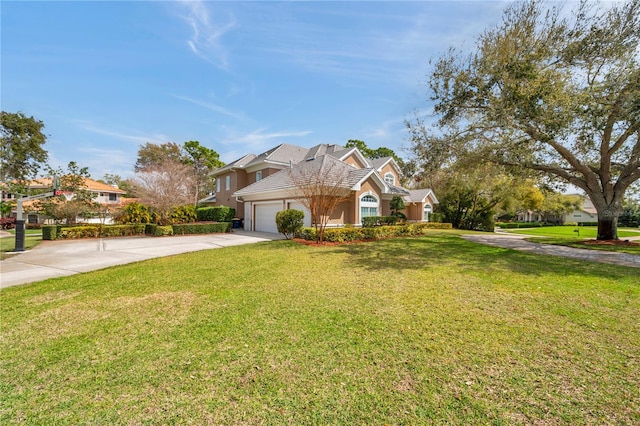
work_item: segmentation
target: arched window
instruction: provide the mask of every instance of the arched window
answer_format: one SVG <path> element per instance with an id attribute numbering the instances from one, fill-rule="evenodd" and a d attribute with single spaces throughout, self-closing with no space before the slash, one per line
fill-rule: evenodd
<path id="1" fill-rule="evenodd" d="M 432 206 L 429 204 L 425 203 L 423 211 L 423 220 L 428 222 L 429 220 L 429 214 L 432 213 Z"/>
<path id="2" fill-rule="evenodd" d="M 384 178 L 385 182 L 391 185 L 395 185 L 395 176 L 391 173 L 389 172 L 385 174 Z"/>
<path id="3" fill-rule="evenodd" d="M 374 216 L 378 216 L 378 208 L 379 206 L 378 199 L 372 195 L 366 194 L 368 195 L 363 195 L 360 199 L 361 218 L 365 217 Z"/>

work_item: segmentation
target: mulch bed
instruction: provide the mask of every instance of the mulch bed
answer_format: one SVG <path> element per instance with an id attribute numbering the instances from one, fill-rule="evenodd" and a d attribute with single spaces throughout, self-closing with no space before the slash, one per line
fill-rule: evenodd
<path id="1" fill-rule="evenodd" d="M 623 246 L 627 247 L 632 246 L 640 246 L 640 242 L 634 242 L 627 240 L 585 240 L 581 242 L 586 245 L 591 245 L 614 246 Z"/>

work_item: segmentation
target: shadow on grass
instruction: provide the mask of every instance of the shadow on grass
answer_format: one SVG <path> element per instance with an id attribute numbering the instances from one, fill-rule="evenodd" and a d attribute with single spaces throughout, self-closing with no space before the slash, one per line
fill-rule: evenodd
<path id="1" fill-rule="evenodd" d="M 464 240 L 460 235 L 452 233 L 429 233 L 421 237 L 410 237 L 385 240 L 367 243 L 347 245 L 335 247 L 336 252 L 349 254 L 350 262 L 370 270 L 389 270 L 424 269 L 447 266 L 466 272 L 494 272 L 499 273 L 507 270 L 521 274 L 540 275 L 550 273 L 566 273 L 570 270 L 596 277 L 606 277 L 627 276 L 625 269 L 618 266 L 587 262 L 554 256 L 524 253 L 516 250 L 490 246 Z"/>

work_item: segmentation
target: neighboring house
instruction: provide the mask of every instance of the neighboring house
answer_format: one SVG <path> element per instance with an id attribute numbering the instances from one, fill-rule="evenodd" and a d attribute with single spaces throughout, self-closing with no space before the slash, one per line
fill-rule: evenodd
<path id="1" fill-rule="evenodd" d="M 570 222 L 577 222 L 581 223 L 586 222 L 598 222 L 598 216 L 597 211 L 591 201 L 588 197 L 583 197 L 583 203 L 582 208 L 566 214 L 564 217 L 563 223 Z"/>
<path id="2" fill-rule="evenodd" d="M 111 207 L 116 208 L 122 206 L 124 199 L 122 196 L 127 192 L 116 187 L 87 178 L 83 178 L 83 189 L 91 191 L 93 195 L 93 201 L 98 203 L 106 207 Z M 23 210 L 24 218 L 28 224 L 40 224 L 47 223 L 51 221 L 49 217 L 41 214 L 34 209 L 35 205 L 35 201 L 25 201 L 23 204 Z M 33 190 L 51 191 L 53 187 L 52 178 L 39 178 L 29 183 L 29 188 Z M 100 217 L 87 219 L 83 218 L 78 218 L 78 222 L 93 223 L 102 223 L 109 224 L 113 222 L 108 211 L 105 208 L 105 214 Z M 16 195 L 2 191 L 2 201 L 15 202 L 17 199 Z M 73 198 L 73 193 L 63 191 L 62 194 L 69 200 Z M 15 217 L 18 214 L 14 205 L 11 215 Z"/>
<path id="3" fill-rule="evenodd" d="M 310 214 L 300 201 L 300 193 L 291 175 L 306 173 L 310 175 L 320 170 L 329 170 L 336 178 L 336 184 L 341 186 L 348 199 L 337 207 L 329 219 L 329 226 L 338 226 L 348 224 L 360 225 L 362 217 L 391 215 L 390 202 L 394 195 L 402 196 L 407 207 L 404 212 L 409 221 L 427 221 L 437 199 L 431 189 L 410 191 L 399 186 L 400 170 L 393 157 L 371 160 L 365 158 L 357 148 L 345 148 L 341 146 L 321 144 L 309 149 L 293 145 L 281 144 L 259 155 L 249 154 L 213 172 L 217 182 L 216 193 L 208 197 L 209 205 L 225 205 L 236 209 L 236 216 L 244 220 L 244 229 L 254 231 L 277 232 L 275 217 L 277 212 L 286 209 L 297 209 L 305 212 L 304 226 L 312 226 Z"/>
<path id="4" fill-rule="evenodd" d="M 598 217 L 597 212 L 593 204 L 589 198 L 579 194 L 570 194 L 573 195 L 582 197 L 583 203 L 581 208 L 565 214 L 563 215 L 551 215 L 546 217 L 546 221 L 553 223 L 580 222 L 578 223 L 589 222 L 598 222 Z M 537 211 L 529 210 L 518 212 L 516 217 L 516 221 L 521 222 L 541 222 L 545 221 L 544 215 Z"/>

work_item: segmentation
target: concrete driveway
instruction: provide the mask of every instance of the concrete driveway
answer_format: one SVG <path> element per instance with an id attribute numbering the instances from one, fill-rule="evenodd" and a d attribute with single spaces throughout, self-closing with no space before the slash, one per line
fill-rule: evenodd
<path id="1" fill-rule="evenodd" d="M 49 241 L 44 241 L 34 248 L 11 257 L 0 262 L 0 288 L 2 288 L 44 280 L 50 278 L 65 276 L 148 259 L 202 250 L 219 248 L 282 239 L 282 235 L 256 232 L 235 231 L 231 233 L 164 237 L 137 237 Z"/>

